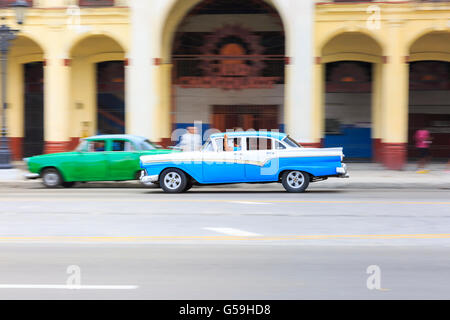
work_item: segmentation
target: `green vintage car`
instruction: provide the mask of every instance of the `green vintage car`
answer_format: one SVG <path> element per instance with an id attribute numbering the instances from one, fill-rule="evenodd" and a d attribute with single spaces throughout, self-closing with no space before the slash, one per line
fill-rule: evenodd
<path id="1" fill-rule="evenodd" d="M 76 182 L 99 181 L 117 181 L 134 180 L 139 179 L 141 170 L 139 158 L 143 155 L 149 155 L 169 153 L 174 152 L 174 150 L 168 149 L 164 149 L 160 146 L 151 142 L 144 137 L 132 135 L 99 135 L 90 137 L 81 140 L 79 145 L 75 151 L 42 155 L 25 158 L 29 172 L 26 177 L 30 179 L 42 178 L 43 183 L 46 187 L 53 188 L 61 186 L 66 187 L 72 187 Z"/>

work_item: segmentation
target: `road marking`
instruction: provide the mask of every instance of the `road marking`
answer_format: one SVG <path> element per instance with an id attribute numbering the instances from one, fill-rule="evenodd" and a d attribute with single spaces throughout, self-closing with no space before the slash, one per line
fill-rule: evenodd
<path id="1" fill-rule="evenodd" d="M 51 242 L 112 242 L 133 242 L 137 243 L 141 242 L 164 241 L 190 241 L 194 240 L 203 241 L 245 241 L 249 240 L 254 241 L 283 241 L 306 240 L 371 240 L 375 239 L 379 240 L 414 239 L 420 240 L 429 239 L 450 239 L 450 234 L 368 234 L 364 235 L 309 235 L 273 236 L 32 236 L 34 237 L 18 236 L 0 237 L 0 242 L 32 242 L 36 241 Z"/>
<path id="2" fill-rule="evenodd" d="M 248 200 L 241 200 L 248 202 L 271 203 L 300 203 L 323 204 L 394 204 L 417 205 L 450 205 L 450 202 L 446 201 L 381 201 L 359 200 L 257 200 L 253 201 L 250 199 Z M 175 199 L 171 198 L 163 199 L 134 199 L 112 198 L 82 198 L 82 203 L 91 202 L 134 202 L 132 203 L 140 202 L 149 203 L 156 202 L 165 203 L 163 202 L 180 203 L 231 203 L 236 202 L 236 200 L 222 199 Z M 35 198 L 20 198 L 20 202 L 71 202 L 69 201 L 79 202 L 81 198 L 62 197 L 47 199 L 42 199 L 42 197 L 37 197 Z M 18 199 L 13 199 L 9 198 L 3 199 L 0 198 L 0 202 L 17 202 Z"/>
<path id="3" fill-rule="evenodd" d="M 205 227 L 207 228 L 203 228 L 203 229 L 212 231 L 225 234 L 232 236 L 241 237 L 259 237 L 263 235 L 255 233 L 254 233 L 243 230 L 232 228 L 223 228 Z"/>
<path id="4" fill-rule="evenodd" d="M 231 201 L 232 203 L 241 204 L 259 205 L 267 205 L 272 204 L 267 202 L 263 202 L 247 201 Z"/>
<path id="5" fill-rule="evenodd" d="M 66 289 L 73 290 L 131 290 L 139 288 L 135 285 L 56 285 L 38 284 L 40 285 L 32 284 L 0 284 L 0 289 L 61 289 L 68 290 Z"/>

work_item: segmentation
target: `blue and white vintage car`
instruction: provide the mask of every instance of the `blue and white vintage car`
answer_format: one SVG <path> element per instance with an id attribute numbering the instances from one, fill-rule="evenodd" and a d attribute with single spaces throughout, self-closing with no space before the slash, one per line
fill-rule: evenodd
<path id="1" fill-rule="evenodd" d="M 141 180 L 146 186 L 150 182 L 157 184 L 166 192 L 175 193 L 187 191 L 194 185 L 230 184 L 239 183 L 269 183 L 280 182 L 288 192 L 301 192 L 305 191 L 310 182 L 325 180 L 329 177 L 348 177 L 346 165 L 342 161 L 344 156 L 342 148 L 304 148 L 298 144 L 286 134 L 277 132 L 247 132 L 219 133 L 213 134 L 204 145 L 201 151 L 172 153 L 160 155 L 147 155 L 140 158 L 142 171 Z"/>

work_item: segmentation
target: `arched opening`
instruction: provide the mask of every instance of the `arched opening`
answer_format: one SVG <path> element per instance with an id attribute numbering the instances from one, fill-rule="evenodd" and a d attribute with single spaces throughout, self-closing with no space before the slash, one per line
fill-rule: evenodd
<path id="1" fill-rule="evenodd" d="M 365 34 L 348 32 L 336 36 L 327 42 L 322 51 L 322 61 L 325 65 L 325 108 L 324 112 L 325 129 L 323 140 L 323 147 L 343 147 L 347 159 L 370 160 L 374 155 L 375 144 L 373 140 L 378 138 L 376 130 L 379 125 L 375 115 L 379 113 L 379 93 L 375 85 L 380 83 L 380 65 L 382 61 L 382 50 L 375 40 Z"/>
<path id="2" fill-rule="evenodd" d="M 446 161 L 450 158 L 450 43 L 450 32 L 433 32 L 423 36 L 414 42 L 410 50 L 409 107 L 408 146 L 408 158 L 413 159 L 418 158 L 418 150 L 416 148 L 414 136 L 415 132 L 420 129 L 427 129 L 431 134 L 433 138 L 430 150 L 432 157 L 437 160 L 442 159 Z"/>
<path id="3" fill-rule="evenodd" d="M 212 1 L 206 0 L 198 2 L 182 19 L 175 32 L 171 50 L 172 74 L 172 96 L 171 109 L 173 129 L 189 127 L 195 122 L 202 122 L 204 131 L 213 128 L 223 131 L 229 129 L 284 130 L 283 112 L 284 96 L 285 40 L 283 24 L 280 17 L 274 7 L 262 0 L 220 0 Z"/>
<path id="4" fill-rule="evenodd" d="M 19 36 L 12 43 L 8 59 L 8 81 L 7 85 L 8 121 L 8 128 L 12 155 L 14 160 L 20 160 L 25 157 L 42 154 L 44 150 L 44 74 L 43 69 L 44 65 L 43 50 L 38 43 L 27 37 L 23 36 Z"/>
<path id="5" fill-rule="evenodd" d="M 125 51 L 119 43 L 107 35 L 92 35 L 79 41 L 71 50 L 71 63 L 72 71 L 71 78 L 72 98 L 75 104 L 75 110 L 73 116 L 75 125 L 72 129 L 72 141 L 74 145 L 80 137 L 96 134 L 102 134 L 125 133 Z"/>
<path id="6" fill-rule="evenodd" d="M 100 62 L 96 64 L 96 69 L 97 105 L 97 134 L 125 134 L 125 108 L 124 73 L 124 61 L 107 61 L 105 62 Z"/>

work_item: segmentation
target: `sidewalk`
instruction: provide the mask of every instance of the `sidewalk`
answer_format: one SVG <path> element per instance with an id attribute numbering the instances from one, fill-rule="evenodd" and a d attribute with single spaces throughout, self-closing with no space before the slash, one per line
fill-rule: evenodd
<path id="1" fill-rule="evenodd" d="M 438 189 L 450 190 L 450 173 L 445 173 L 445 164 L 433 164 L 428 167 L 430 173 L 420 174 L 415 172 L 416 165 L 412 163 L 407 165 L 405 169 L 401 171 L 386 170 L 380 164 L 368 163 L 349 163 L 348 167 L 350 178 L 345 179 L 339 178 L 330 178 L 325 181 L 310 184 L 311 189 L 403 189 L 427 189 L 440 190 Z M 27 172 L 25 166 L 22 162 L 16 162 L 13 169 L 0 170 L 0 188 L 40 188 L 42 185 L 40 180 L 26 180 L 23 175 Z M 93 182 L 77 185 L 81 188 L 92 188 L 131 187 L 144 188 L 138 181 L 128 181 L 126 182 Z M 236 184 L 232 185 L 213 186 L 215 188 L 254 189 L 266 189 L 283 188 L 278 184 Z"/>

